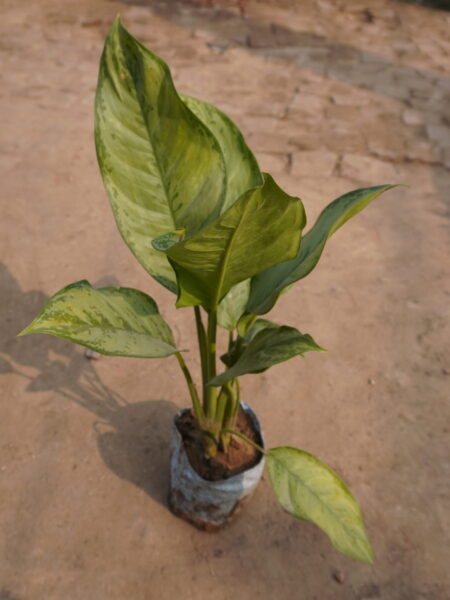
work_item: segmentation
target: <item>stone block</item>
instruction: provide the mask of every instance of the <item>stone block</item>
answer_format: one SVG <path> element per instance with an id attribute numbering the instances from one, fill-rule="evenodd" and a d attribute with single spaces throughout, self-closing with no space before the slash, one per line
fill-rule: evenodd
<path id="1" fill-rule="evenodd" d="M 301 115 L 317 117 L 319 121 L 322 117 L 325 109 L 328 104 L 328 100 L 318 95 L 307 93 L 303 93 L 300 91 L 290 104 L 288 114 Z"/>
<path id="2" fill-rule="evenodd" d="M 417 161 L 429 163 L 435 162 L 437 159 L 437 153 L 434 149 L 431 143 L 424 140 L 420 141 L 415 141 L 406 147 L 406 159 L 413 161 Z"/>
<path id="3" fill-rule="evenodd" d="M 273 102 L 253 102 L 246 107 L 246 112 L 252 116 L 258 116 L 269 117 L 282 118 L 286 113 L 286 107 L 287 103 Z"/>
<path id="4" fill-rule="evenodd" d="M 326 108 L 326 118 L 336 120 L 341 120 L 344 122 L 350 122 L 354 126 L 356 121 L 360 121 L 360 112 L 357 107 L 349 105 L 338 105 L 334 104 Z"/>
<path id="5" fill-rule="evenodd" d="M 279 119 L 274 117 L 253 115 L 246 115 L 240 119 L 240 123 L 245 136 L 252 132 L 275 132 L 279 123 Z"/>
<path id="6" fill-rule="evenodd" d="M 370 99 L 368 95 L 362 91 L 354 88 L 350 88 L 346 90 L 333 91 L 331 95 L 331 100 L 336 106 L 353 107 L 365 106 L 369 103 Z"/>
<path id="7" fill-rule="evenodd" d="M 290 145 L 299 150 L 316 150 L 323 149 L 326 145 L 326 136 L 320 132 L 315 132 L 305 131 L 300 128 L 292 128 L 290 135 L 288 137 L 288 141 Z"/>
<path id="8" fill-rule="evenodd" d="M 450 147 L 450 128 L 444 125 L 427 125 L 426 128 L 427 135 L 430 140 L 439 144 L 446 147 Z"/>
<path id="9" fill-rule="evenodd" d="M 392 125 L 389 127 L 372 126 L 366 133 L 367 144 L 370 152 L 384 159 L 388 159 L 403 160 L 405 153 L 405 146 L 403 138 L 399 130 Z"/>
<path id="10" fill-rule="evenodd" d="M 257 156 L 258 162 L 262 172 L 266 172 L 272 174 L 278 174 L 286 171 L 288 166 L 288 158 L 287 154 L 265 153 L 258 152 Z"/>
<path id="11" fill-rule="evenodd" d="M 443 166 L 447 169 L 450 170 L 450 148 L 449 150 L 445 150 L 442 154 L 442 158 L 441 158 Z"/>
<path id="12" fill-rule="evenodd" d="M 407 109 L 403 112 L 402 117 L 402 119 L 405 124 L 413 126 L 417 126 L 422 124 L 423 122 L 423 117 L 422 117 L 420 112 L 413 109 Z"/>
<path id="13" fill-rule="evenodd" d="M 289 139 L 284 135 L 280 135 L 277 133 L 270 133 L 262 131 L 252 131 L 247 138 L 247 142 L 254 152 L 274 154 L 285 153 L 289 151 Z"/>
<path id="14" fill-rule="evenodd" d="M 350 122 L 345 122 L 338 119 L 329 119 L 323 123 L 322 131 L 325 142 L 326 148 L 331 151 L 340 154 L 345 152 L 354 153 L 363 153 L 367 146 L 363 132 L 363 128 L 354 125 Z"/>
<path id="15" fill-rule="evenodd" d="M 316 151 L 299 151 L 292 154 L 292 166 L 291 171 L 293 175 L 308 176 L 329 176 L 333 173 L 338 161 L 338 156 L 336 153 L 323 150 L 318 150 Z"/>
<path id="16" fill-rule="evenodd" d="M 367 155 L 359 154 L 346 154 L 341 161 L 341 174 L 346 177 L 353 179 L 372 185 L 378 185 L 384 183 L 395 183 L 398 176 L 395 167 L 388 162 L 377 159 Z"/>

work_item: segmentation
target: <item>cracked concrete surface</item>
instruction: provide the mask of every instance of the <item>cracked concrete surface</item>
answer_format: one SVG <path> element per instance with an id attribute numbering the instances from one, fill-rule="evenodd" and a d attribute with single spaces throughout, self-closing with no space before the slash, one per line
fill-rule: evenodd
<path id="1" fill-rule="evenodd" d="M 1 133 L 2 204 L 0 281 L 2 304 L 0 359 L 1 410 L 0 431 L 0 600 L 204 599 L 357 600 L 447 600 L 450 596 L 449 328 L 450 104 L 450 14 L 386 0 L 281 0 L 277 2 L 200 2 L 76 0 L 4 0 L 0 35 L 2 124 Z M 87 361 L 81 348 L 47 336 L 14 337 L 38 311 L 47 297 L 66 284 L 86 277 L 95 285 L 126 285 L 142 289 L 155 298 L 181 344 L 195 350 L 193 322 L 189 310 L 175 311 L 172 297 L 147 278 L 117 234 L 97 169 L 93 144 L 93 102 L 99 57 L 105 34 L 118 11 L 132 33 L 170 63 L 178 89 L 217 104 L 238 123 L 261 163 L 289 193 L 303 197 L 310 223 L 328 202 L 352 188 L 394 182 L 409 184 L 381 198 L 334 236 L 314 273 L 283 297 L 269 317 L 309 333 L 330 352 L 280 365 L 261 375 L 243 378 L 243 395 L 259 414 L 269 446 L 285 444 L 302 447 L 328 462 L 346 479 L 362 505 L 377 558 L 371 567 L 336 554 L 320 531 L 281 512 L 265 480 L 238 521 L 218 535 L 207 535 L 177 519 L 167 510 L 168 438 L 172 415 L 189 401 L 175 360 L 149 361 L 109 358 Z M 193 351 L 188 363 L 195 372 L 199 366 Z M 345 575 L 342 585 L 332 577 L 337 569 Z"/>

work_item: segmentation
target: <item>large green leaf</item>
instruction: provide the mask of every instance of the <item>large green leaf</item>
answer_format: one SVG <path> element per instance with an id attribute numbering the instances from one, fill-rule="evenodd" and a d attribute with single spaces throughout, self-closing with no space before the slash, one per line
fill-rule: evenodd
<path id="1" fill-rule="evenodd" d="M 309 453 L 292 447 L 277 447 L 269 450 L 266 455 L 267 464 L 271 483 L 278 499 L 285 510 L 295 517 L 312 522 L 322 529 L 329 537 L 334 547 L 341 552 L 361 561 L 373 562 L 373 552 L 364 525 L 360 509 L 354 497 L 346 485 L 331 468 Z"/>
<path id="2" fill-rule="evenodd" d="M 226 194 L 221 213 L 226 211 L 243 193 L 250 189 L 263 184 L 263 177 L 259 169 L 256 159 L 246 144 L 243 136 L 237 127 L 227 116 L 214 106 L 195 98 L 182 94 L 181 97 L 187 105 L 211 131 L 217 140 L 221 148 L 225 163 L 227 177 Z"/>
<path id="3" fill-rule="evenodd" d="M 263 323 L 256 322 L 250 330 L 244 341 L 237 355 L 237 359 L 228 370 L 209 381 L 207 385 L 220 386 L 234 378 L 249 373 L 258 373 L 265 370 L 274 365 L 310 351 L 325 351 L 313 339 L 309 334 L 302 334 L 295 328 L 277 325 L 269 321 L 261 320 Z M 226 354 L 223 360 L 227 362 Z M 232 356 L 231 363 L 236 357 Z"/>
<path id="4" fill-rule="evenodd" d="M 98 161 L 119 230 L 125 241 L 144 268 L 161 283 L 176 292 L 176 279 L 165 255 L 151 248 L 151 240 L 169 231 L 184 229 L 190 235 L 218 216 L 225 199 L 225 166 L 220 146 L 209 129 L 191 111 L 180 98 L 175 88 L 167 65 L 133 38 L 117 19 L 108 34 L 101 61 L 96 97 L 95 113 L 96 117 L 95 133 Z"/>
<path id="5" fill-rule="evenodd" d="M 64 288 L 50 298 L 34 321 L 18 335 L 45 333 L 70 340 L 103 354 L 132 357 L 156 358 L 169 356 L 177 352 L 171 331 L 168 325 L 160 315 L 156 304 L 152 298 L 140 291 L 128 288 L 105 288 L 95 289 L 86 281 L 80 281 Z"/>
<path id="6" fill-rule="evenodd" d="M 257 314 L 265 314 L 273 307 L 280 294 L 286 287 L 308 275 L 317 264 L 327 241 L 329 237 L 347 221 L 384 192 L 397 186 L 391 185 L 385 185 L 355 190 L 340 197 L 327 206 L 322 212 L 309 232 L 303 236 L 300 251 L 294 259 L 276 265 L 257 275 L 252 279 L 252 283 L 249 301 L 246 309 L 248 313 Z"/>
<path id="7" fill-rule="evenodd" d="M 238 283 L 273 265 L 296 255 L 300 244 L 301 231 L 305 223 L 304 209 L 300 199 L 288 195 L 279 188 L 270 175 L 265 175 L 264 185 L 245 193 L 218 219 L 195 235 L 172 246 L 166 252 L 176 272 L 179 288 L 177 307 L 202 305 L 207 309 L 216 309 L 219 303 L 231 288 Z"/>

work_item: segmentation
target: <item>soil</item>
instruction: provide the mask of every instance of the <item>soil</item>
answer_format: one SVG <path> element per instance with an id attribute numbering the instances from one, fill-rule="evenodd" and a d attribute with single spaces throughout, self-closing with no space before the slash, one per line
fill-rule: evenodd
<path id="1" fill-rule="evenodd" d="M 236 436 L 232 436 L 227 453 L 219 450 L 214 457 L 208 458 L 205 454 L 203 440 L 203 433 L 199 429 L 195 418 L 192 412 L 187 412 L 177 421 L 177 426 L 182 436 L 184 447 L 190 462 L 195 471 L 203 478 L 210 481 L 225 479 L 249 469 L 259 462 L 261 453 L 249 444 Z M 241 408 L 238 414 L 235 430 L 260 445 L 262 441 L 258 432 L 254 430 L 250 418 Z"/>

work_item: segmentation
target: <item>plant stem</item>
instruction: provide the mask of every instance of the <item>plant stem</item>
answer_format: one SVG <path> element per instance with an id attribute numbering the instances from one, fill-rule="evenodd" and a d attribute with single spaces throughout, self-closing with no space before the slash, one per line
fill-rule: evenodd
<path id="1" fill-rule="evenodd" d="M 207 346 L 208 358 L 207 362 L 208 370 L 208 381 L 216 376 L 216 345 L 217 323 L 217 310 L 212 309 L 209 314 L 208 320 L 207 341 Z M 214 420 L 217 408 L 217 389 L 213 386 L 206 386 L 205 410 L 207 419 Z"/>
<path id="2" fill-rule="evenodd" d="M 177 359 L 185 377 L 192 400 L 194 413 L 199 423 L 203 421 L 205 417 L 204 413 L 198 394 L 195 384 L 193 381 L 191 374 L 180 352 L 176 352 L 175 355 Z"/>
<path id="3" fill-rule="evenodd" d="M 204 411 L 206 408 L 205 404 L 206 390 L 206 384 L 208 377 L 208 354 L 207 339 L 205 329 L 203 323 L 199 306 L 194 307 L 198 341 L 201 363 L 202 382 L 203 400 L 203 405 Z"/>
<path id="4" fill-rule="evenodd" d="M 227 408 L 228 408 L 223 424 L 223 428 L 234 429 L 236 422 L 237 415 L 240 407 L 240 387 L 239 382 L 237 377 L 233 381 L 235 385 L 236 390 L 236 394 L 232 401 Z"/>
<path id="5" fill-rule="evenodd" d="M 267 453 L 266 452 L 265 449 L 245 435 L 232 429 L 223 429 L 222 431 L 236 436 L 240 438 L 253 447 L 263 454 Z"/>
<path id="6" fill-rule="evenodd" d="M 236 402 L 233 413 L 232 418 L 235 419 L 239 410 L 240 406 L 240 396 L 241 398 L 240 390 L 240 386 L 239 379 L 236 377 L 234 380 L 236 391 Z M 233 426 L 234 428 L 234 423 Z"/>
<path id="7" fill-rule="evenodd" d="M 236 424 L 236 419 L 232 416 L 236 414 L 236 405 L 239 409 L 239 397 L 234 396 L 232 387 L 232 382 L 228 381 L 222 389 L 227 392 L 227 403 L 224 411 L 221 415 L 220 428 L 221 433 L 220 437 L 222 448 L 225 453 L 228 451 L 228 447 L 230 443 L 230 433 L 224 433 L 224 427 L 233 430 Z"/>
<path id="8" fill-rule="evenodd" d="M 216 375 L 216 346 L 217 324 L 217 310 L 211 310 L 209 315 L 208 324 L 208 339 L 207 337 L 209 354 L 208 359 L 208 376 L 212 378 Z"/>
<path id="9" fill-rule="evenodd" d="M 227 388 L 223 387 L 220 392 L 217 399 L 217 405 L 216 412 L 214 420 L 217 427 L 217 433 L 219 434 L 223 424 L 224 415 L 227 407 L 230 401 L 229 393 Z"/>

